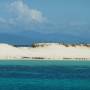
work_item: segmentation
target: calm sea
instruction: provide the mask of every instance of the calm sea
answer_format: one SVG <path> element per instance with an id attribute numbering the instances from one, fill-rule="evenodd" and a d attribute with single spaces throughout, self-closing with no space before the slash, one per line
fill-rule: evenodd
<path id="1" fill-rule="evenodd" d="M 0 90 L 90 90 L 90 61 L 51 61 L 45 60 L 47 61 L 40 60 L 36 61 L 38 60 L 31 61 L 33 60 L 27 61 L 29 60 L 22 60 L 14 61 L 6 60 L 4 61 L 0 61 Z"/>

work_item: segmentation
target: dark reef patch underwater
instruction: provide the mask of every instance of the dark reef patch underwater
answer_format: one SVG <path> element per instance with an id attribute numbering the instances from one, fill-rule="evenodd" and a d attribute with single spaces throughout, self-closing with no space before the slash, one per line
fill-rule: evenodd
<path id="1" fill-rule="evenodd" d="M 54 61 L 45 60 L 47 61 L 41 60 L 29 60 L 31 61 L 25 60 L 13 60 L 15 61 L 7 60 L 1 60 L 0 63 L 0 90 L 90 90 L 90 61 L 58 61 L 58 60 L 56 61 L 52 60 Z"/>

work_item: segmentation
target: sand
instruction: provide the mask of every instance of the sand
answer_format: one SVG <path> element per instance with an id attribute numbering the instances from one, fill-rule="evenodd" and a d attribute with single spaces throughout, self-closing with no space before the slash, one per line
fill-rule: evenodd
<path id="1" fill-rule="evenodd" d="M 70 45 L 66 46 L 61 44 L 56 43 L 44 44 L 43 42 L 43 46 L 40 46 L 40 45 L 36 47 L 32 48 L 34 47 L 15 47 L 11 45 L 5 44 L 0 44 L 0 59 L 43 59 L 58 60 L 62 60 L 66 59 L 66 60 L 70 59 L 68 60 L 90 60 L 90 47 L 85 46 L 81 45 L 78 45 L 74 46 Z"/>

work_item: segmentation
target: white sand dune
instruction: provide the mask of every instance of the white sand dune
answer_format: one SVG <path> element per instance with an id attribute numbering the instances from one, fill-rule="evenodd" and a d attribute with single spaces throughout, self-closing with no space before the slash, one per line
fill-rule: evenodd
<path id="1" fill-rule="evenodd" d="M 26 54 L 22 52 L 23 51 L 19 49 L 10 45 L 6 44 L 0 44 L 0 56 L 1 60 L 3 57 L 3 59 L 12 58 L 20 58 L 24 56 Z"/>
<path id="2" fill-rule="evenodd" d="M 5 44 L 0 44 L 0 59 L 17 59 L 22 58 L 20 59 L 24 58 L 23 59 L 27 58 L 40 59 L 54 59 L 52 60 L 60 59 L 58 60 L 65 59 L 71 59 L 75 60 L 77 59 L 86 60 L 90 60 L 90 47 L 85 46 L 81 45 L 83 46 L 78 45 L 74 46 L 69 45 L 67 46 L 56 43 L 52 43 L 48 44 L 50 43 L 45 44 L 43 43 L 44 44 L 39 45 L 41 44 L 38 44 L 39 46 L 32 48 L 34 47 L 15 47 L 11 45 Z"/>

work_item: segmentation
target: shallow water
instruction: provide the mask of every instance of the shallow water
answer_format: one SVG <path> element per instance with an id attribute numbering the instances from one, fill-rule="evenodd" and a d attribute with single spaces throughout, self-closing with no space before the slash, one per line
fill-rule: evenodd
<path id="1" fill-rule="evenodd" d="M 45 60 L 47 61 L 40 60 L 36 61 L 38 60 L 32 61 L 33 60 L 27 61 L 23 61 L 19 60 L 14 61 L 7 60 L 3 61 L 0 61 L 0 90 L 77 90 L 90 90 L 90 61 L 51 61 Z"/>

